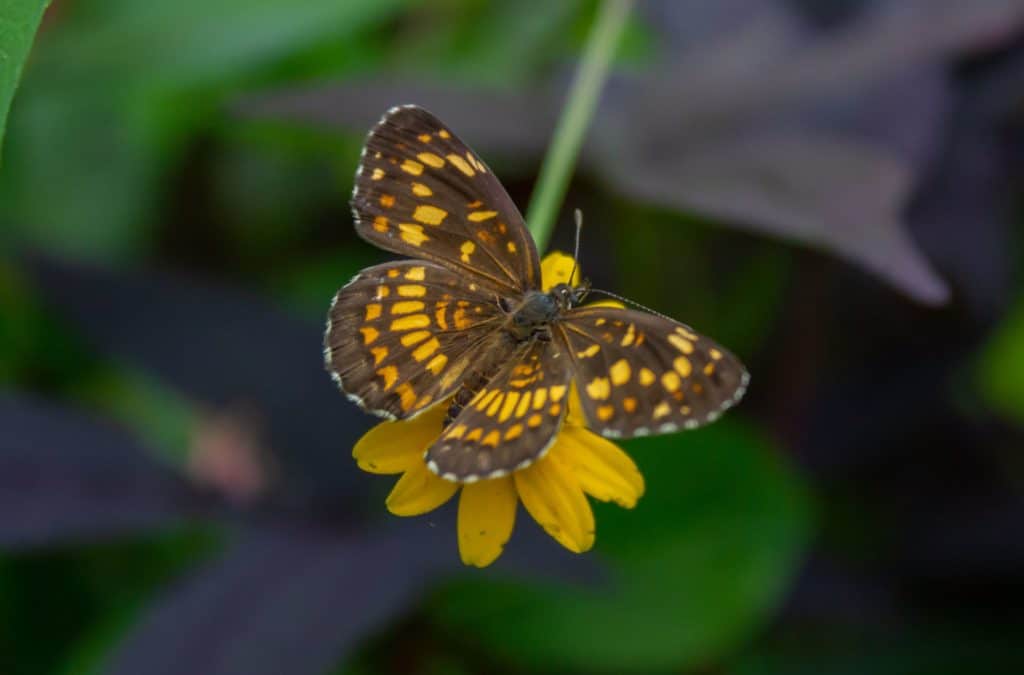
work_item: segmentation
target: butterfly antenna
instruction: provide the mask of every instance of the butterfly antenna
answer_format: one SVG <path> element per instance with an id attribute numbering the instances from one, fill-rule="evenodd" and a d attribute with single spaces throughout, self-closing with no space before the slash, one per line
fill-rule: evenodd
<path id="1" fill-rule="evenodd" d="M 574 266 L 570 274 L 569 279 L 570 286 L 579 264 L 579 256 L 582 226 L 583 220 L 582 211 L 578 208 L 574 210 L 574 218 L 576 226 L 575 241 L 573 258 L 574 260 Z"/>
<path id="2" fill-rule="evenodd" d="M 588 290 L 591 293 L 600 293 L 629 305 L 631 305 L 638 309 L 642 310 L 674 323 L 678 323 L 678 321 L 659 312 L 634 301 L 606 290 L 592 288 Z"/>

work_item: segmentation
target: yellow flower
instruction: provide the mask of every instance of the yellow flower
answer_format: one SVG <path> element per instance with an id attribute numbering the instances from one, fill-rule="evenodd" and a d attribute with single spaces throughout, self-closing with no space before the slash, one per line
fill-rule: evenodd
<path id="1" fill-rule="evenodd" d="M 595 538 L 595 521 L 587 495 L 631 509 L 645 490 L 643 478 L 632 459 L 613 443 L 586 429 L 580 402 L 573 387 L 566 419 L 548 454 L 535 463 L 508 476 L 465 485 L 447 481 L 428 471 L 423 453 L 440 434 L 447 407 L 446 401 L 409 420 L 380 423 L 356 443 L 353 455 L 362 470 L 382 474 L 403 474 L 385 501 L 389 512 L 401 516 L 421 515 L 439 507 L 461 490 L 457 520 L 459 551 L 464 564 L 485 567 L 497 559 L 511 535 L 520 499 L 526 510 L 558 543 L 579 554 L 592 548 Z M 574 264 L 571 256 L 552 252 L 542 262 L 543 290 L 569 280 Z"/>

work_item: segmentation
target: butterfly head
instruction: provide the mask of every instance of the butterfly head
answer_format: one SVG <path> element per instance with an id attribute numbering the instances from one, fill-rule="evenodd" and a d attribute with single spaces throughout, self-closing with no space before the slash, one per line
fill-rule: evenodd
<path id="1" fill-rule="evenodd" d="M 565 311 L 580 305 L 589 293 L 590 289 L 590 284 L 589 280 L 584 280 L 579 286 L 571 286 L 565 283 L 561 283 L 554 286 L 549 293 L 560 311 Z"/>

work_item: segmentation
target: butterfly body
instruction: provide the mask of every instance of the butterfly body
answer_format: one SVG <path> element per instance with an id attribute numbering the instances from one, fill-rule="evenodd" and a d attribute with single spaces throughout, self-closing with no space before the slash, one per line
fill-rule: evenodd
<path id="1" fill-rule="evenodd" d="M 581 305 L 588 291 L 564 277 L 543 291 L 538 253 L 517 209 L 487 166 L 433 115 L 413 105 L 391 109 L 369 134 L 352 199 L 357 232 L 374 245 L 415 259 L 382 264 L 364 270 L 336 294 L 329 315 L 325 343 L 325 364 L 341 389 L 363 409 L 394 420 L 414 417 L 433 405 L 448 405 L 444 427 L 425 455 L 429 468 L 445 479 L 466 483 L 504 475 L 542 458 L 564 422 L 573 385 L 589 427 L 608 437 L 625 438 L 692 428 L 713 420 L 742 397 L 749 379 L 741 363 L 723 348 L 684 325 L 661 316 L 623 308 Z"/>

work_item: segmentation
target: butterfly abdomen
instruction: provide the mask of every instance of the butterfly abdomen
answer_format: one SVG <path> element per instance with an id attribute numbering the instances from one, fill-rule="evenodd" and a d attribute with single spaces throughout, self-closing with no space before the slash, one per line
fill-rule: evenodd
<path id="1" fill-rule="evenodd" d="M 506 337 L 498 345 L 487 351 L 482 359 L 474 365 L 472 369 L 466 376 L 450 403 L 442 428 L 446 428 L 455 420 L 465 407 L 507 361 L 515 345 L 515 341 Z"/>

